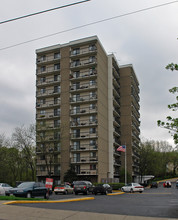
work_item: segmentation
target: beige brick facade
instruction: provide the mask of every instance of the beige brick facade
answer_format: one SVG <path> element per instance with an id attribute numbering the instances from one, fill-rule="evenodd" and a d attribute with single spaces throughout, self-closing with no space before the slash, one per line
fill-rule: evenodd
<path id="1" fill-rule="evenodd" d="M 43 180 L 49 176 L 54 178 L 56 184 L 63 181 L 64 175 L 71 165 L 74 167 L 79 179 L 86 179 L 95 182 L 100 182 L 110 178 L 110 181 L 119 181 L 120 170 L 123 164 L 122 154 L 116 150 L 120 144 L 127 142 L 128 166 L 128 170 L 133 177 L 138 174 L 139 170 L 136 166 L 137 158 L 133 156 L 134 152 L 138 153 L 135 145 L 135 140 L 139 146 L 139 123 L 133 122 L 139 120 L 139 99 L 135 100 L 133 94 L 133 90 L 136 97 L 139 94 L 138 83 L 134 72 L 132 66 L 120 68 L 114 56 L 115 55 L 107 55 L 98 38 L 95 36 L 70 42 L 68 44 L 58 45 L 36 50 L 37 58 L 37 67 L 36 76 L 37 80 L 36 89 L 36 111 L 37 133 L 37 176 L 38 180 Z"/>

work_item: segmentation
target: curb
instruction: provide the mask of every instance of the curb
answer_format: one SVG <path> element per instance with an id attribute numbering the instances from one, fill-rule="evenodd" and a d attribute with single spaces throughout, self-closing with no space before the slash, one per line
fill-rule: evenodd
<path id="1" fill-rule="evenodd" d="M 92 197 L 84 197 L 86 198 L 73 199 L 61 200 L 45 201 L 25 201 L 21 200 L 17 201 L 12 201 L 4 203 L 2 204 L 5 205 L 17 204 L 21 204 L 36 203 L 60 203 L 69 202 L 80 201 L 93 200 L 96 198 Z"/>

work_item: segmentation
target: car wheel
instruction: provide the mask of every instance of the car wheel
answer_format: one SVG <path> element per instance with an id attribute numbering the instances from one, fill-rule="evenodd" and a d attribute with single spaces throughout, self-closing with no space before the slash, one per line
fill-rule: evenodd
<path id="1" fill-rule="evenodd" d="M 88 195 L 89 193 L 88 189 L 85 194 Z"/>
<path id="2" fill-rule="evenodd" d="M 142 191 L 139 192 L 142 193 Z"/>
<path id="3" fill-rule="evenodd" d="M 44 196 L 44 199 L 49 199 L 49 193 L 47 191 Z"/>
<path id="4" fill-rule="evenodd" d="M 131 193 L 133 193 L 133 189 L 131 187 L 130 192 Z"/>
<path id="5" fill-rule="evenodd" d="M 28 192 L 26 196 L 28 198 L 32 198 L 32 196 L 30 192 Z"/>
<path id="6" fill-rule="evenodd" d="M 121 188 L 121 191 L 124 192 L 124 190 L 125 189 Z"/>
<path id="7" fill-rule="evenodd" d="M 56 195 L 59 193 L 55 192 Z"/>
<path id="8" fill-rule="evenodd" d="M 68 193 L 67 189 L 64 193 L 66 196 Z"/>

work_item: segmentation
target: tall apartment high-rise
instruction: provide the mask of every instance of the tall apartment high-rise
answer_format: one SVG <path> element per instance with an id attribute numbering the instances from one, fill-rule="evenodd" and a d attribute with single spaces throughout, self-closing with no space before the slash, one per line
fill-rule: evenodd
<path id="1" fill-rule="evenodd" d="M 133 178 L 139 174 L 139 136 L 140 132 L 139 128 L 140 124 L 139 120 L 140 116 L 139 111 L 139 84 L 132 65 L 123 66 L 119 66 L 114 55 L 107 55 L 97 36 L 86 38 L 69 42 L 69 43 L 61 45 L 56 45 L 36 50 L 37 57 L 36 62 L 36 111 L 37 147 L 36 151 L 37 157 L 37 177 L 39 181 L 45 180 L 46 177 L 52 177 L 56 183 L 63 181 L 64 175 L 72 165 L 76 172 L 79 179 L 89 180 L 93 182 L 98 182 L 110 178 L 110 181 L 118 181 L 121 169 L 124 168 L 124 153 L 118 152 L 117 149 L 120 145 L 127 144 L 127 165 L 128 171 Z"/>

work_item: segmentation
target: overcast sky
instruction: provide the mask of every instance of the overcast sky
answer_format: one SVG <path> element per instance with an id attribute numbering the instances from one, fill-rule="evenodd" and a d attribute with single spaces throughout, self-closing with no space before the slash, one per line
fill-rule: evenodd
<path id="1" fill-rule="evenodd" d="M 168 104 L 175 102 L 175 96 L 170 94 L 168 90 L 174 86 L 178 86 L 178 74 L 165 69 L 166 65 L 171 62 L 178 63 L 178 2 L 164 6 L 126 16 L 121 17 L 59 34 L 50 37 L 2 50 L 1 49 L 7 47 L 20 43 L 80 26 L 112 17 L 121 15 L 159 5 L 172 2 L 167 0 L 105 0 L 91 0 L 91 1 L 74 6 L 4 24 L 0 25 L 0 134 L 4 133 L 6 136 L 10 136 L 15 127 L 35 123 L 35 85 L 36 61 L 35 50 L 41 48 L 48 46 L 67 43 L 70 41 L 90 36 L 97 35 L 101 42 L 107 53 L 114 53 L 120 65 L 127 64 L 133 64 L 137 76 L 140 83 L 140 98 L 141 130 L 141 136 L 147 139 L 162 140 L 173 144 L 172 138 L 167 130 L 157 127 L 157 119 L 165 120 L 166 116 L 171 114 L 167 107 Z M 0 10 L 0 22 L 6 20 L 28 14 L 64 5 L 76 2 L 71 0 L 32 0 L 28 1 L 20 0 L 0 0 L 1 5 Z"/>

